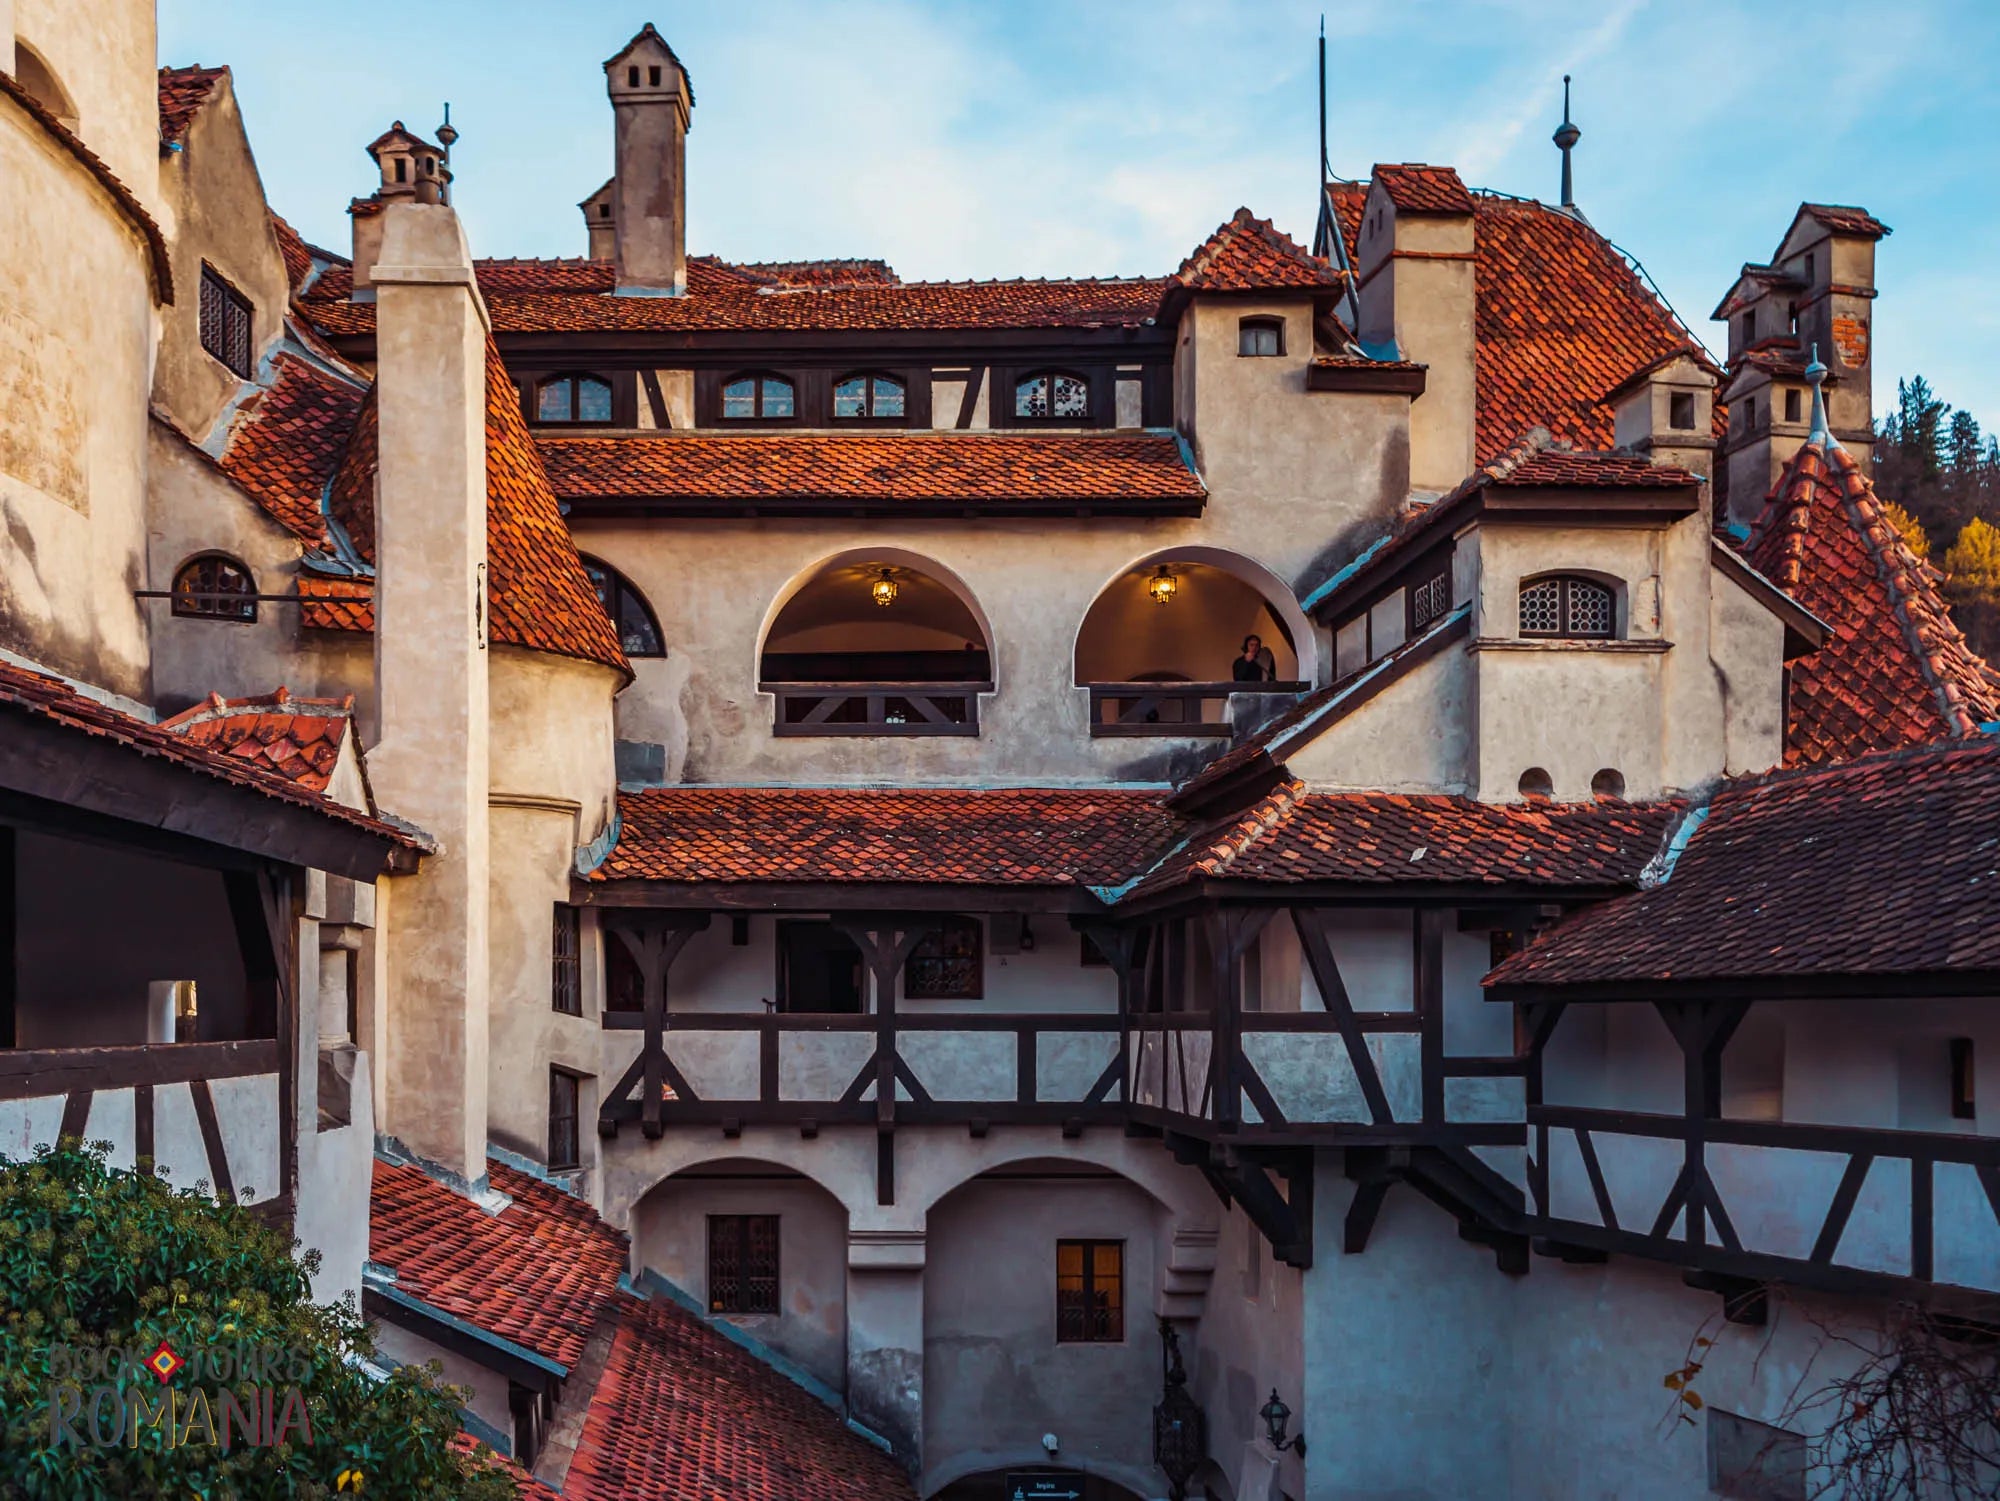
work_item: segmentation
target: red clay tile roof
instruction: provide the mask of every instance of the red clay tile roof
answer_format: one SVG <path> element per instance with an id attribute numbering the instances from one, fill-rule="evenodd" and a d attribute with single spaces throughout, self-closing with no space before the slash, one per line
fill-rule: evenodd
<path id="1" fill-rule="evenodd" d="M 364 389 L 290 353 L 280 353 L 274 361 L 274 383 L 241 407 L 217 466 L 277 521 L 312 548 L 327 544 L 323 496 L 349 445 L 364 398 Z"/>
<path id="2" fill-rule="evenodd" d="M 1876 750 L 1974 734 L 1980 724 L 2000 719 L 2000 689 L 1951 619 L 1930 566 L 1913 556 L 1885 515 L 1872 487 L 1843 448 L 1809 444 L 1785 468 L 1753 527 L 1745 552 L 1750 564 L 1834 628 L 1832 637 L 1818 652 L 1791 667 L 1786 748 L 1787 764 L 1825 762 Z"/>
<path id="3" fill-rule="evenodd" d="M 294 295 L 300 293 L 311 276 L 315 258 L 313 249 L 289 222 L 271 209 L 269 217 L 286 270 L 288 285 Z"/>
<path id="4" fill-rule="evenodd" d="M 1501 452 L 1521 433 L 1538 425 L 1580 449 L 1609 449 L 1614 443 L 1614 411 L 1602 398 L 1639 369 L 1677 350 L 1700 346 L 1689 331 L 1646 286 L 1626 258 L 1588 224 L 1547 205 L 1481 192 L 1472 196 L 1475 231 L 1476 451 L 1483 461 Z M 1358 254 L 1358 235 L 1368 184 L 1333 182 L 1328 188 L 1352 254 Z"/>
<path id="5" fill-rule="evenodd" d="M 1224 223 L 1182 263 L 1172 280 L 1181 287 L 1199 292 L 1242 292 L 1275 289 L 1322 289 L 1339 287 L 1344 279 L 1340 272 L 1310 254 L 1266 220 L 1255 217 L 1247 207 L 1240 207 L 1232 218 Z"/>
<path id="6" fill-rule="evenodd" d="M 181 141 L 193 117 L 207 100 L 216 83 L 228 74 L 228 68 L 206 68 L 199 65 L 180 68 L 161 68 L 158 73 L 158 104 L 162 145 L 169 145 Z"/>
<path id="7" fill-rule="evenodd" d="M 1472 197 L 1454 168 L 1420 163 L 1378 164 L 1371 170 L 1399 213 L 1467 215 L 1475 212 Z"/>
<path id="8" fill-rule="evenodd" d="M 1801 211 L 1835 233 L 1863 236 L 1873 239 L 1879 239 L 1891 233 L 1889 227 L 1862 208 L 1851 206 L 1807 203 L 1802 205 Z"/>
<path id="9" fill-rule="evenodd" d="M 1986 735 L 1975 740 L 1867 756 L 1833 765 L 1783 771 L 1722 786 L 1661 884 L 1578 914 L 1492 972 L 1488 985 L 1528 986 L 1820 975 L 1881 976 L 2000 970 L 2000 925 L 1993 922 L 1995 882 L 2000 882 L 2000 740 Z"/>
<path id="10" fill-rule="evenodd" d="M 163 759 L 195 773 L 231 783 L 277 800 L 308 808 L 409 849 L 428 849 L 427 841 L 407 830 L 334 802 L 265 760 L 228 754 L 163 725 L 149 723 L 82 694 L 56 678 L 0 660 L 0 711 L 21 713 L 54 722 L 82 734 L 117 743 L 138 755 Z"/>
<path id="11" fill-rule="evenodd" d="M 678 1306 L 623 1294 L 617 1300 L 618 1329 L 563 1488 L 564 1501 L 855 1501 L 915 1501 L 916 1491 L 892 1458 L 847 1429 L 839 1415 Z"/>
<path id="12" fill-rule="evenodd" d="M 748 434 L 662 433 L 633 436 L 572 436 L 542 432 L 535 437 L 555 493 L 561 499 L 614 498 L 754 502 L 837 500 L 987 502 L 1179 501 L 1200 503 L 1206 493 L 1175 438 L 1167 435 L 995 434 L 953 432 Z"/>
<path id="13" fill-rule="evenodd" d="M 1454 795 L 1308 791 L 1293 779 L 1250 808 L 1204 827 L 1144 875 L 1120 899 L 1150 894 L 1199 878 L 1260 883 L 1461 884 L 1599 888 L 1632 885 L 1655 852 L 1678 804 L 1492 804 Z"/>
<path id="14" fill-rule="evenodd" d="M 569 258 L 489 258 L 472 262 L 483 295 L 490 300 L 531 295 L 609 294 L 616 288 L 615 264 L 607 259 Z M 787 285 L 777 274 L 731 265 L 711 256 L 698 256 L 688 259 L 688 285 L 690 294 L 749 290 L 759 286 Z M 307 314 L 317 319 L 324 311 L 323 305 L 339 303 L 352 294 L 352 267 L 344 259 L 336 258 L 309 290 Z M 838 278 L 825 271 L 815 275 L 813 268 L 836 263 L 795 263 L 801 285 L 821 284 Z"/>
<path id="15" fill-rule="evenodd" d="M 617 845 L 589 879 L 689 882 L 904 882 L 1070 886 L 1120 881 L 1182 832 L 1186 823 L 1164 809 L 1160 793 L 1125 789 L 821 788 L 749 788 L 678 786 L 623 793 L 619 801 L 621 830 Z"/>
<path id="16" fill-rule="evenodd" d="M 898 285 L 901 281 L 891 266 L 882 259 L 860 258 L 742 263 L 730 263 L 730 268 L 743 275 L 777 285 L 794 287 L 813 286 Z"/>
<path id="17" fill-rule="evenodd" d="M 285 779 L 313 793 L 326 793 L 352 720 L 353 695 L 340 699 L 294 698 L 282 686 L 272 694 L 231 700 L 214 693 L 209 699 L 161 723 L 161 728 L 178 734 L 189 744 L 199 745 Z"/>
<path id="18" fill-rule="evenodd" d="M 301 606 L 302 624 L 306 628 L 365 633 L 372 632 L 374 626 L 373 579 L 324 576 L 302 571 L 297 577 L 298 593 L 314 602 Z"/>
<path id="19" fill-rule="evenodd" d="M 414 1166 L 377 1159 L 374 1163 L 368 1258 L 395 1272 L 395 1289 L 568 1368 L 577 1363 L 599 1314 L 614 1297 L 627 1262 L 627 1238 L 604 1223 L 586 1202 L 496 1161 L 487 1163 L 490 1185 L 514 1202 L 494 1215 Z"/>

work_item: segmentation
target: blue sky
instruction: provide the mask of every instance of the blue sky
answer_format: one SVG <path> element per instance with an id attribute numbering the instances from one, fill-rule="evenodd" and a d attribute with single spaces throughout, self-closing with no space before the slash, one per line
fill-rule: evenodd
<path id="1" fill-rule="evenodd" d="M 231 64 L 269 197 L 313 241 L 345 250 L 347 200 L 372 186 L 364 145 L 397 116 L 428 132 L 449 98 L 458 129 L 456 200 L 479 254 L 581 254 L 578 203 L 610 173 L 612 135 L 600 64 L 650 17 L 689 67 L 698 97 L 689 147 L 690 248 L 743 260 L 852 255 L 887 257 L 905 278 L 1165 272 L 1241 203 L 1307 240 L 1315 206 L 1315 34 L 1324 9 L 1329 37 L 1331 155 L 1337 172 L 1359 176 L 1377 159 L 1452 163 L 1472 185 L 1553 199 L 1562 73 L 1576 74 L 1577 199 L 1594 224 L 1639 258 L 1700 337 L 1719 341 L 1707 316 L 1743 261 L 1767 258 L 1801 199 L 1864 204 L 1896 229 L 1878 257 L 1876 406 L 1892 402 L 1896 376 L 1922 371 L 1946 398 L 2000 427 L 2000 303 L 1989 262 L 2000 243 L 1999 7 L 1984 0 L 1770 3 L 1729 0 L 1336 0 L 1332 3 L 1083 0 L 913 4 L 891 0 L 625 5 L 583 0 L 349 0 L 336 7 L 283 0 L 159 0 L 162 62 Z"/>

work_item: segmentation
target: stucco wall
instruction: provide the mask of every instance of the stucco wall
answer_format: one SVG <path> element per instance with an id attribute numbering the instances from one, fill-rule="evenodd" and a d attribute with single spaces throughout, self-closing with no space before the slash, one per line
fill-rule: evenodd
<path id="1" fill-rule="evenodd" d="M 69 0 L 13 0 L 14 40 L 32 46 L 50 67 L 78 110 L 77 134 L 149 208 L 158 204 L 154 181 L 159 141 L 154 0 L 95 0 L 88 5 Z"/>
<path id="2" fill-rule="evenodd" d="M 1198 1346 L 1190 1362 L 1191 1391 L 1203 1409 L 1207 1427 L 1208 1453 L 1217 1473 L 1211 1482 L 1233 1489 L 1248 1460 L 1253 1466 L 1271 1457 L 1258 1414 L 1273 1389 L 1296 1410 L 1304 1381 L 1304 1273 L 1275 1260 L 1263 1236 L 1239 1208 L 1224 1215 L 1217 1250 L 1217 1266 L 1198 1330 Z M 1294 1451 L 1275 1458 L 1284 1492 L 1296 1496 L 1303 1492 L 1302 1462 Z"/>

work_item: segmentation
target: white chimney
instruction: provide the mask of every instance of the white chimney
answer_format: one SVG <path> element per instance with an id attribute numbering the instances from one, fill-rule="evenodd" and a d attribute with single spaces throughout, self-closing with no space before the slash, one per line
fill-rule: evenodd
<path id="1" fill-rule="evenodd" d="M 619 291 L 641 295 L 683 295 L 686 290 L 685 142 L 693 101 L 690 81 L 676 56 L 649 22 L 604 67 L 615 119 L 615 161 L 610 197 L 612 238 Z"/>

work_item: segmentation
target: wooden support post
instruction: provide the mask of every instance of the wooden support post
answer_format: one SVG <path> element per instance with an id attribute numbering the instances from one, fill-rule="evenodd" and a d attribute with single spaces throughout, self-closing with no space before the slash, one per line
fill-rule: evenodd
<path id="1" fill-rule="evenodd" d="M 1323 1004 L 1341 1034 L 1359 1088 L 1375 1125 L 1392 1124 L 1393 1118 L 1379 1074 L 1332 950 L 1328 912 L 1323 909 L 1294 907 L 1289 909 L 1307 967 L 1322 997 Z"/>
<path id="2" fill-rule="evenodd" d="M 897 1080 L 900 1074 L 914 1084 L 914 1077 L 901 1063 L 896 1037 L 896 1000 L 899 977 L 910 954 L 924 938 L 942 926 L 943 915 L 932 913 L 907 914 L 861 914 L 837 916 L 833 923 L 857 945 L 870 972 L 875 1003 L 876 1045 L 873 1067 L 878 1138 L 877 1161 L 878 1204 L 894 1204 L 894 1133 Z"/>
<path id="3" fill-rule="evenodd" d="M 1421 1023 L 1421 1068 L 1422 1118 L 1426 1123 L 1440 1124 L 1444 1122 L 1443 937 L 1447 913 L 1441 908 L 1420 908 L 1413 922 L 1413 970 L 1414 1004 Z"/>
<path id="4" fill-rule="evenodd" d="M 662 1109 L 664 1090 L 670 1083 L 678 1100 L 687 1101 L 698 1098 L 666 1052 L 665 1033 L 671 1026 L 668 993 L 670 967 L 690 939 L 709 925 L 709 913 L 689 911 L 644 911 L 606 929 L 607 940 L 622 943 L 642 978 L 643 1039 L 640 1055 L 613 1088 L 604 1095 L 600 1112 L 600 1135 L 608 1120 L 616 1130 L 610 1106 L 624 1099 L 635 1081 L 641 1092 L 639 1115 L 643 1132 L 648 1139 L 658 1139 L 664 1132 Z"/>

